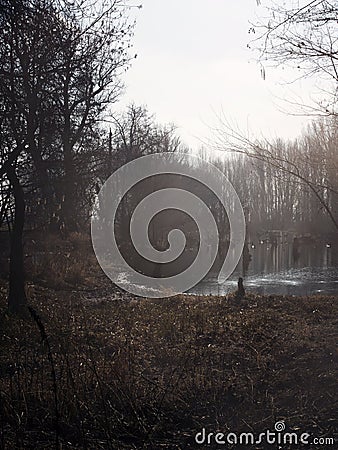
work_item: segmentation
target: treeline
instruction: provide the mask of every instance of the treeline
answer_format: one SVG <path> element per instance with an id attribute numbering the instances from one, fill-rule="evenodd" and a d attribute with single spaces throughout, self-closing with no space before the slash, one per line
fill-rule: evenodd
<path id="1" fill-rule="evenodd" d="M 219 158 L 217 164 L 225 172 L 235 188 L 242 202 L 245 213 L 249 231 L 253 233 L 268 230 L 287 230 L 305 233 L 322 234 L 338 231 L 338 122 L 336 116 L 329 119 L 313 121 L 300 138 L 287 141 L 279 138 L 272 142 L 264 141 L 251 143 L 242 136 L 238 137 L 236 144 L 224 143 L 216 148 L 231 151 L 231 156 Z"/>

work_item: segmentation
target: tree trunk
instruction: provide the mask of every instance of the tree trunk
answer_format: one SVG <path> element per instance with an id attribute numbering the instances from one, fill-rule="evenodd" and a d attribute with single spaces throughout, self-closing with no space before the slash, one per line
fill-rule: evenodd
<path id="1" fill-rule="evenodd" d="M 64 148 L 64 186 L 63 184 L 64 200 L 62 209 L 63 223 L 65 228 L 64 230 L 66 235 L 71 232 L 78 231 L 77 215 L 76 194 L 76 186 L 75 182 L 76 174 L 75 170 L 73 157 L 72 152 L 70 148 Z"/>
<path id="2" fill-rule="evenodd" d="M 9 311 L 13 313 L 18 313 L 24 310 L 27 305 L 27 299 L 24 288 L 25 282 L 23 256 L 23 233 L 25 214 L 25 210 L 24 193 L 14 169 L 11 165 L 7 172 L 8 178 L 13 188 L 15 203 L 15 214 L 14 223 L 10 238 L 10 267 L 9 284 L 8 307 Z"/>
<path id="3" fill-rule="evenodd" d="M 76 172 L 74 164 L 73 153 L 73 146 L 71 140 L 71 122 L 69 104 L 69 94 L 68 90 L 69 86 L 69 79 L 64 88 L 64 109 L 63 113 L 64 117 L 64 127 L 62 135 L 62 139 L 64 170 L 64 180 L 63 187 L 64 199 L 62 207 L 62 217 L 65 236 L 71 231 L 78 231 L 78 227 L 76 219 L 76 206 L 75 202 L 76 192 L 75 176 Z"/>

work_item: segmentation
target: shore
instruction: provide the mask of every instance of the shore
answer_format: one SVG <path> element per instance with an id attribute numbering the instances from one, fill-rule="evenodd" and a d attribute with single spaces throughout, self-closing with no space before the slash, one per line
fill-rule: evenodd
<path id="1" fill-rule="evenodd" d="M 3 283 L 0 291 L 1 313 L 0 405 L 1 417 L 1 443 L 3 448 L 49 448 L 128 449 L 161 449 L 221 448 L 214 443 L 200 445 L 195 442 L 195 435 L 202 430 L 227 433 L 254 432 L 258 434 L 268 429 L 273 430 L 276 421 L 284 421 L 288 431 L 297 430 L 319 437 L 334 437 L 336 410 L 337 348 L 337 297 L 292 297 L 248 295 L 240 301 L 231 295 L 224 297 L 181 296 L 158 300 L 134 298 L 123 294 L 112 287 L 57 290 L 37 285 L 32 286 L 29 293 L 30 303 L 37 315 L 23 319 L 10 317 L 5 313 L 6 291 Z M 242 448 L 234 444 L 224 448 Z"/>

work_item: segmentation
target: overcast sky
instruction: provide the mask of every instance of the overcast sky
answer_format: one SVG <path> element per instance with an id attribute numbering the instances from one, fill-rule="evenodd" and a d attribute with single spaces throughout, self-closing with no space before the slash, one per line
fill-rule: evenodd
<path id="1" fill-rule="evenodd" d="M 133 40 L 134 51 L 139 55 L 125 77 L 126 91 L 119 105 L 121 109 L 131 102 L 147 106 L 150 112 L 155 114 L 159 122 L 164 123 L 173 122 L 178 128 L 178 133 L 189 146 L 196 147 L 200 146 L 200 139 L 211 138 L 211 127 L 217 125 L 216 117 L 223 110 L 226 118 L 245 130 L 250 129 L 253 135 L 271 137 L 275 136 L 292 137 L 299 135 L 306 119 L 287 115 L 279 111 L 286 106 L 280 98 L 294 99 L 299 96 L 306 100 L 311 91 L 313 82 L 305 81 L 286 85 L 282 81 L 297 77 L 297 73 L 291 73 L 286 70 L 266 69 L 266 80 L 262 79 L 259 66 L 255 60 L 255 54 L 246 47 L 252 35 L 248 34 L 249 22 L 264 13 L 264 4 L 268 4 L 270 0 L 261 1 L 263 6 L 257 7 L 255 0 L 144 0 L 142 9 L 136 9 L 137 24 Z"/>

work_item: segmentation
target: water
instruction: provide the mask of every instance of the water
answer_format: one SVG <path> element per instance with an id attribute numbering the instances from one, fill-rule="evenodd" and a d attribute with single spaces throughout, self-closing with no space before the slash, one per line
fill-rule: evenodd
<path id="1" fill-rule="evenodd" d="M 338 295 L 338 267 L 329 267 L 325 269 L 318 267 L 306 267 L 301 269 L 291 269 L 275 273 L 248 275 L 244 280 L 245 287 L 248 292 L 263 294 L 294 295 L 311 295 L 315 294 L 328 295 Z M 237 289 L 237 278 L 233 276 L 222 285 L 219 286 L 216 279 L 210 279 L 200 283 L 188 292 L 201 295 L 224 295 Z"/>
<path id="2" fill-rule="evenodd" d="M 246 257 L 246 264 L 243 257 L 234 272 L 224 284 L 217 284 L 217 273 L 211 273 L 202 281 L 187 293 L 202 295 L 225 295 L 236 290 L 239 276 L 244 277 L 244 285 L 247 292 L 260 294 L 295 295 L 338 295 L 338 247 L 333 245 L 327 246 L 326 242 L 299 244 L 296 249 L 292 242 L 285 242 L 272 244 L 268 242 L 249 244 L 246 253 L 250 252 L 250 258 Z M 119 281 L 128 284 L 128 277 L 126 273 L 117 269 L 119 276 Z"/>
<path id="3" fill-rule="evenodd" d="M 248 292 L 261 294 L 298 295 L 308 295 L 319 294 L 323 295 L 338 294 L 338 269 L 337 252 L 331 245 L 329 249 L 324 241 L 316 244 L 299 245 L 296 252 L 293 245 L 289 243 L 274 245 L 265 243 L 261 244 L 247 245 L 252 259 L 245 264 L 242 259 L 232 276 L 223 284 L 219 286 L 215 275 L 201 282 L 188 292 L 203 295 L 223 295 L 237 289 L 237 281 L 239 276 L 244 277 L 244 284 Z"/>

